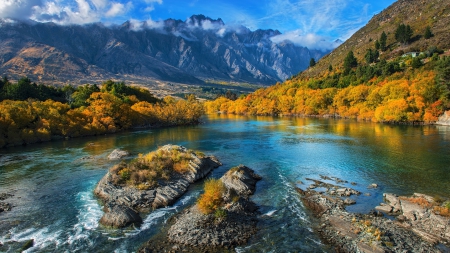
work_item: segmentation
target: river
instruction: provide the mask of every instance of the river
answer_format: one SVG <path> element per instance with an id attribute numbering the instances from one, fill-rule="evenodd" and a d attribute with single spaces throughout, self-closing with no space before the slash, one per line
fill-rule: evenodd
<path id="1" fill-rule="evenodd" d="M 450 197 L 450 127 L 440 126 L 403 126 L 330 119 L 300 118 L 250 117 L 229 115 L 215 115 L 206 117 L 204 123 L 197 126 L 142 130 L 111 135 L 81 138 L 37 144 L 24 147 L 14 147 L 0 150 L 0 193 L 9 193 L 15 195 L 6 201 L 14 204 L 13 211 L 0 213 L 0 244 L 9 244 L 13 241 L 23 242 L 34 238 L 34 246 L 26 252 L 134 252 L 144 242 L 163 228 L 171 216 L 193 203 L 201 192 L 202 184 L 197 182 L 174 206 L 157 210 L 144 217 L 144 222 L 141 226 L 121 230 L 107 229 L 99 226 L 98 221 L 102 215 L 102 207 L 93 195 L 95 185 L 111 166 L 118 162 L 108 160 L 107 155 L 117 147 L 131 152 L 134 156 L 154 150 L 158 147 L 169 143 L 176 144 L 217 156 L 224 165 L 212 172 L 211 177 L 219 177 L 229 168 L 241 164 L 249 166 L 264 178 L 257 184 L 257 191 L 252 198 L 260 207 L 261 217 L 258 234 L 244 247 L 236 248 L 237 252 L 331 252 L 312 231 L 314 221 L 309 212 L 302 204 L 295 189 L 309 178 L 319 178 L 319 175 L 335 176 L 358 184 L 353 187 L 372 196 L 356 196 L 357 204 L 349 207 L 350 211 L 367 212 L 382 200 L 382 192 L 391 192 L 399 194 L 425 193 L 435 196 Z M 378 189 L 366 189 L 372 183 L 378 183 Z M 8 247 L 2 246 L 0 251 L 5 251 Z"/>

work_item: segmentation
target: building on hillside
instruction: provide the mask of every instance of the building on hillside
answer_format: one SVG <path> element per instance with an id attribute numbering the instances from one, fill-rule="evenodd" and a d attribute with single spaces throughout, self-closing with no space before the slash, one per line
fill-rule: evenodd
<path id="1" fill-rule="evenodd" d="M 411 56 L 413 58 L 414 58 L 420 55 L 420 52 L 409 52 L 404 54 L 403 53 L 402 57 L 406 57 Z"/>

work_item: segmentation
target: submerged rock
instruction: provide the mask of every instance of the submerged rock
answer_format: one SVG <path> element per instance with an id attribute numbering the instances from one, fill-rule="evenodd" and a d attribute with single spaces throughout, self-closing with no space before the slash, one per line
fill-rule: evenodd
<path id="1" fill-rule="evenodd" d="M 13 206 L 9 203 L 0 201 L 0 213 L 6 211 L 11 211 L 12 207 Z M 12 194 L 2 193 L 0 193 L 0 200 L 5 200 L 13 196 Z"/>
<path id="2" fill-rule="evenodd" d="M 226 205 L 220 214 L 203 214 L 196 204 L 186 209 L 173 219 L 173 223 L 162 237 L 151 238 L 138 252 L 168 252 L 178 249 L 182 249 L 187 252 L 222 252 L 243 244 L 256 232 L 257 216 L 257 208 L 255 204 L 249 200 L 249 196 L 254 193 L 256 186 L 256 182 L 262 178 L 248 167 L 241 165 L 230 170 L 220 179 L 225 185 L 227 192 L 223 197 Z M 236 196 L 237 193 L 238 199 L 230 199 L 231 195 Z"/>
<path id="3" fill-rule="evenodd" d="M 106 208 L 104 208 L 105 213 L 100 222 L 103 225 L 113 227 L 122 227 L 127 226 L 133 223 L 140 223 L 142 219 L 135 216 L 134 213 L 138 214 L 143 211 L 147 212 L 157 208 L 164 207 L 172 204 L 187 191 L 190 184 L 204 177 L 215 168 L 222 164 L 213 156 L 200 156 L 195 153 L 189 153 L 191 158 L 188 165 L 188 170 L 183 173 L 173 171 L 169 180 L 159 179 L 155 187 L 145 187 L 141 190 L 134 186 L 123 184 L 117 184 L 114 180 L 113 171 L 114 167 L 110 169 L 97 185 L 94 191 L 95 195 L 102 199 Z M 158 149 L 167 152 L 179 152 L 176 154 L 185 154 L 189 151 L 182 146 L 172 145 L 166 145 Z"/>

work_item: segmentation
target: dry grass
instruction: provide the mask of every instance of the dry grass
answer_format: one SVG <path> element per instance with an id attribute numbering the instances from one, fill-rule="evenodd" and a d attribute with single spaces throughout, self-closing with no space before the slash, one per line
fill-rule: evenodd
<path id="1" fill-rule="evenodd" d="M 411 197 L 409 198 L 402 198 L 400 199 L 406 200 L 419 205 L 422 207 L 426 208 L 430 208 L 433 207 L 433 204 L 429 202 L 429 201 L 422 197 Z"/>
<path id="2" fill-rule="evenodd" d="M 127 164 L 122 162 L 109 170 L 112 176 L 112 182 L 117 185 L 130 185 L 142 190 L 153 188 L 158 184 L 158 180 L 169 180 L 174 173 L 183 174 L 189 170 L 189 163 L 192 159 L 192 152 L 181 152 L 175 149 L 169 151 L 161 149 L 144 155 L 140 154 L 137 158 Z"/>

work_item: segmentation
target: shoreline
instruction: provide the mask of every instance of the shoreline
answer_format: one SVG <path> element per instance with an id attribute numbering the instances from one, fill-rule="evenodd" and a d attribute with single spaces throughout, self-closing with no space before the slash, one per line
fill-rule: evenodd
<path id="1" fill-rule="evenodd" d="M 346 207 L 354 204 L 358 201 L 365 201 L 359 197 L 353 197 L 358 195 L 369 196 L 362 192 L 359 192 L 346 185 L 347 181 L 332 177 L 321 176 L 321 180 L 306 179 L 309 183 L 296 188 L 299 193 L 304 204 L 318 220 L 314 230 L 328 244 L 338 252 L 401 252 L 405 251 L 412 252 L 450 252 L 450 217 L 441 215 L 433 209 L 433 204 L 442 201 L 426 195 L 417 193 L 410 197 L 384 193 L 384 202 L 366 214 L 347 211 Z M 368 189 L 377 189 L 377 184 L 368 185 Z"/>

